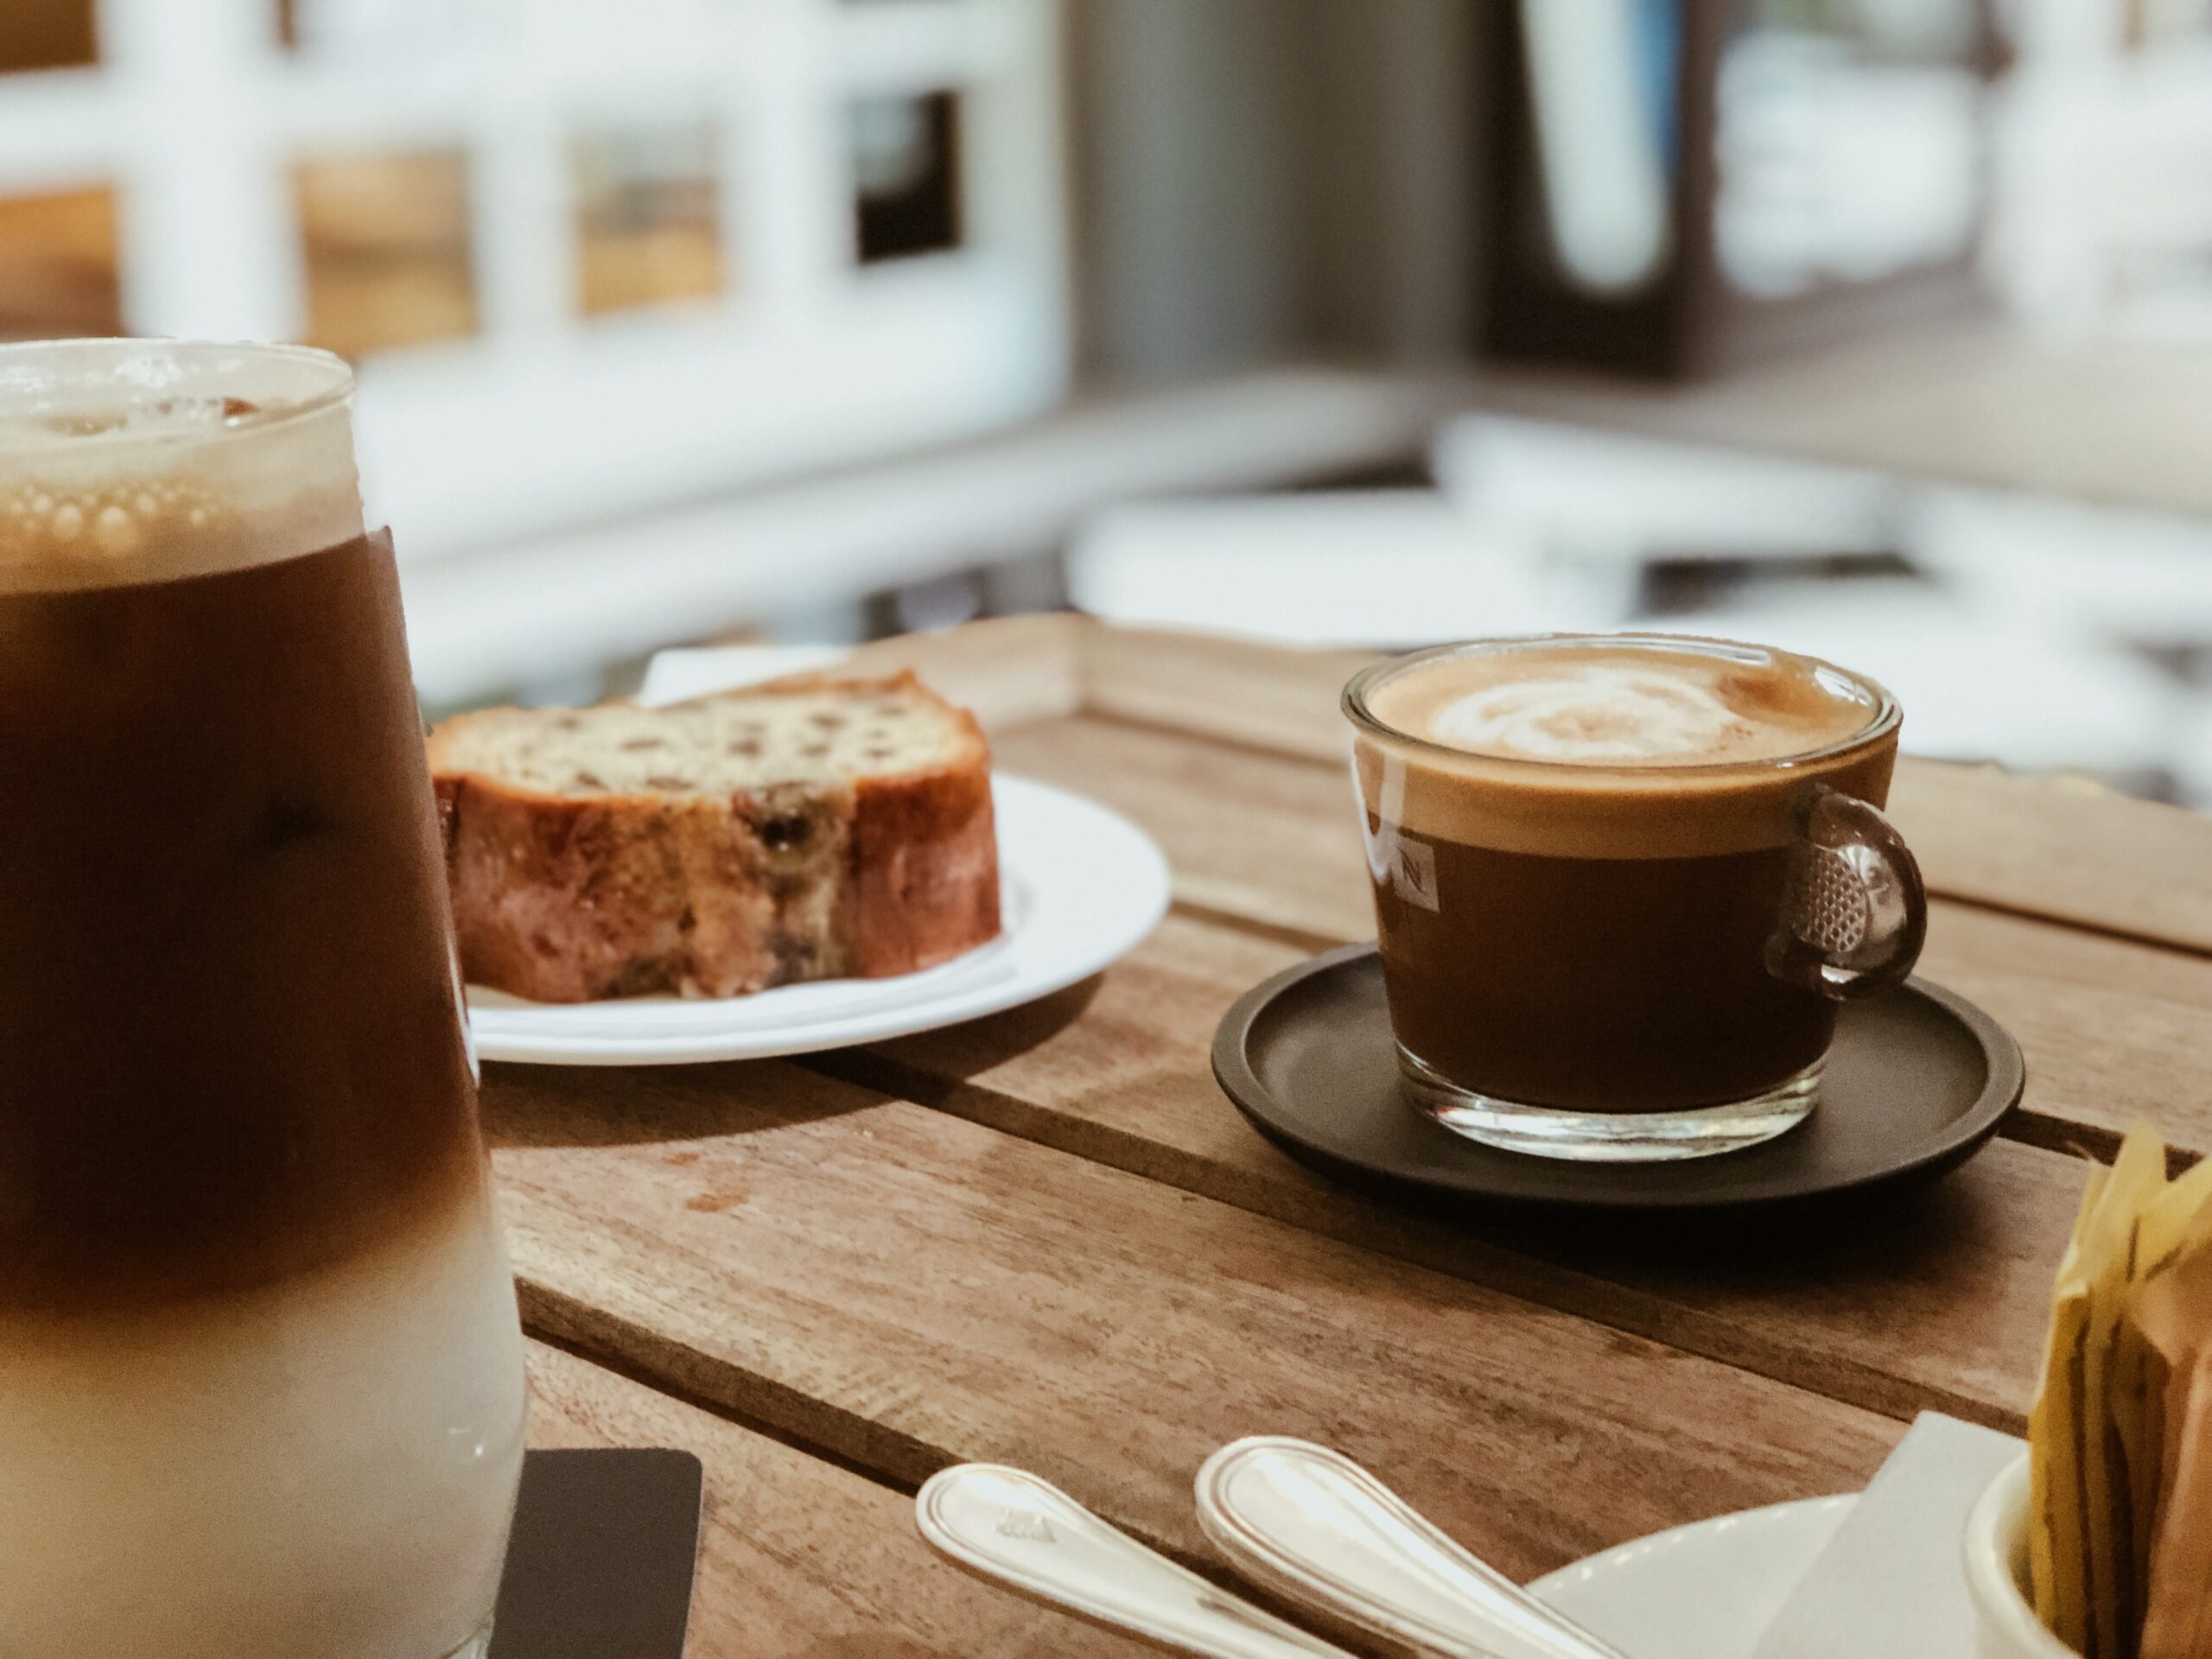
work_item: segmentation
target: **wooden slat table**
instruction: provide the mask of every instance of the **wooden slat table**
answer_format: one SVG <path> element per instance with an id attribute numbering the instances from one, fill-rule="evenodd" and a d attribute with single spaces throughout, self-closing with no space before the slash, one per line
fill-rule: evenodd
<path id="1" fill-rule="evenodd" d="M 1478 1551 L 1524 1577 L 1637 1534 L 1726 1510 L 1860 1485 L 1918 1410 L 1931 1408 L 2017 1430 L 2028 1404 L 2050 1280 L 2090 1159 L 2146 1116 L 2188 1160 L 2212 1143 L 2212 820 L 2051 785 L 1908 761 L 1892 804 L 1938 895 L 1923 970 L 1984 1004 L 2020 1037 L 2031 1067 L 2024 1105 L 1986 1152 L 1941 1184 L 1849 1224 L 1747 1248 L 1656 1225 L 1449 1224 L 1401 1214 L 1325 1183 L 1259 1139 L 1217 1091 L 1206 1060 L 1214 1024 L 1243 989 L 1307 953 L 1372 932 L 1334 696 L 1355 658 L 1096 627 L 1058 616 L 992 624 L 867 648 L 874 664 L 910 664 L 984 716 L 1003 767 L 1079 790 L 1127 812 L 1161 842 L 1175 870 L 1174 912 L 1147 944 L 1099 978 L 1034 1006 L 959 1028 L 797 1061 L 636 1071 L 491 1067 L 484 1102 L 534 1355 L 542 1442 L 689 1445 L 707 1459 L 709 1518 L 691 1652 L 703 1656 L 1126 1653 L 1132 1644 L 1007 1599 L 937 1562 L 912 1534 L 907 1497 L 934 1468 L 979 1457 L 1031 1466 L 1179 1557 L 1208 1564 L 1187 1496 L 1198 1463 L 1226 1439 L 1265 1430 L 1319 1438 L 1367 1462 Z"/>

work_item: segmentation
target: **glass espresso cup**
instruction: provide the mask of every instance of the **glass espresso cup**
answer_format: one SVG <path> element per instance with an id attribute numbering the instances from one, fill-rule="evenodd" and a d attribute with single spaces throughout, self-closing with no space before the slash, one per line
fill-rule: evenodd
<path id="1" fill-rule="evenodd" d="M 344 362 L 307 350 L 105 340 L 0 347 L 0 1605 L 7 1653 L 159 1656 L 168 1659 L 426 1659 L 480 1653 L 486 1640 L 521 1459 L 525 1389 L 515 1295 L 492 1207 L 457 986 L 438 839 L 388 539 L 362 533 Z"/>
<path id="2" fill-rule="evenodd" d="M 1345 689 L 1387 997 L 1406 1088 L 1416 1103 L 1459 1134 L 1501 1147 L 1563 1159 L 1624 1161 L 1688 1158 L 1743 1147 L 1784 1133 L 1813 1110 L 1840 1001 L 1892 987 L 1911 969 L 1925 930 L 1925 897 L 1913 858 L 1880 813 L 1894 766 L 1901 712 L 1873 682 L 1815 660 L 1754 645 L 1650 634 L 1516 638 L 1440 647 L 1370 666 Z"/>

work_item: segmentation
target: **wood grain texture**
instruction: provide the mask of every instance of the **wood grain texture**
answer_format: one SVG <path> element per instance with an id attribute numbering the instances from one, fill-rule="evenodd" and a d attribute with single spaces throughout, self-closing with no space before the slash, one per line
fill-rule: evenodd
<path id="1" fill-rule="evenodd" d="M 1948 895 L 2210 953 L 2212 943 L 2212 817 L 2061 781 L 2020 778 L 1998 771 L 1910 759 L 1901 764 L 1891 798 L 1891 814 L 1917 855 L 1931 888 Z M 1187 633 L 1093 628 L 1081 635 L 1084 709 L 1101 715 L 1338 766 L 1346 752 L 1345 728 L 1337 702 L 1344 679 L 1369 657 L 1357 653 L 1310 652 Z"/>
<path id="2" fill-rule="evenodd" d="M 1011 1659 L 1068 1655 L 1126 1659 L 1154 1650 L 995 1590 L 945 1563 L 916 1533 L 908 1497 L 545 1344 L 531 1343 L 528 1359 L 532 1389 L 531 1443 L 545 1447 L 667 1446 L 696 1452 L 705 1469 L 701 1547 L 687 1654 L 691 1659 L 912 1659 L 944 1655 Z"/>
<path id="3" fill-rule="evenodd" d="M 2013 1032 L 2028 1058 L 2029 1082 L 2023 1105 L 2037 1121 L 2031 1131 L 2050 1145 L 2074 1145 L 2108 1156 L 2117 1136 L 2139 1120 L 2152 1123 L 2175 1147 L 2198 1154 L 2212 1150 L 2212 959 L 1964 906 L 1944 905 L 1934 915 L 1921 971 L 1976 1001 Z"/>
<path id="4" fill-rule="evenodd" d="M 1079 636 L 1083 709 L 1140 723 L 1193 732 L 1319 760 L 1334 761 L 1349 755 L 1349 733 L 1338 706 L 1342 687 L 1356 671 L 1375 658 L 1372 652 L 1291 649 L 1256 641 L 1161 630 L 1125 629 L 1094 625 Z"/>
<path id="5" fill-rule="evenodd" d="M 1348 769 L 1317 766 L 1264 753 L 1083 715 L 1021 728 L 995 741 L 997 765 L 1088 794 L 1131 817 L 1157 839 L 1168 856 L 1179 901 L 1297 934 L 1332 941 L 1373 936 L 1372 908 Z"/>
<path id="6" fill-rule="evenodd" d="M 2063 781 L 2021 779 L 1993 770 L 1918 762 L 1901 766 L 1892 789 L 1891 814 L 1938 891 L 1956 897 L 2202 953 L 2212 952 L 2212 817 Z"/>
<path id="7" fill-rule="evenodd" d="M 1236 1435 L 1267 1430 L 1319 1438 L 1367 1461 L 1477 1550 L 1524 1577 L 1620 1540 L 1699 1516 L 1859 1484 L 1900 1433 L 1898 1423 L 1593 1323 L 791 1066 L 768 1064 L 634 1072 L 494 1068 L 485 1091 L 501 1193 L 528 1316 L 537 1329 L 905 1482 L 963 1457 L 1002 1459 L 1039 1470 L 1125 1525 L 1194 1556 L 1202 1554 L 1188 1484 L 1205 1454 Z"/>
<path id="8" fill-rule="evenodd" d="M 1058 612 L 988 620 L 941 632 L 897 635 L 858 647 L 850 658 L 851 671 L 869 675 L 891 674 L 910 668 L 940 695 L 972 710 L 988 733 L 1074 712 L 1082 705 L 1080 645 L 1092 626 L 1073 613 Z"/>
<path id="9" fill-rule="evenodd" d="M 1936 1187 L 1852 1217 L 1821 1217 L 1817 1226 L 1688 1231 L 1645 1220 L 1604 1226 L 1578 1217 L 1553 1224 L 1471 1212 L 1446 1222 L 1407 1214 L 1331 1184 L 1263 1141 L 1222 1095 L 1211 1076 L 1208 1054 L 1216 1024 L 1244 988 L 1301 958 L 1302 950 L 1178 916 L 1100 981 L 1045 1004 L 809 1063 L 837 1075 L 1393 1256 L 1440 1269 L 1899 1417 L 1933 1408 L 2018 1431 L 2034 1388 L 2053 1276 L 2077 1206 L 2083 1166 L 2076 1160 L 2000 1141 Z"/>

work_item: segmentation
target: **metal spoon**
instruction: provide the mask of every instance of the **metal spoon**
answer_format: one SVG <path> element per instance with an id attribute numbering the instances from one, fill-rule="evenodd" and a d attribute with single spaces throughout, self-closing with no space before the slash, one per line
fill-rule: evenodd
<path id="1" fill-rule="evenodd" d="M 1003 1465 L 965 1465 L 945 1469 L 925 1482 L 916 1497 L 917 1523 L 925 1539 L 960 1565 L 1031 1597 L 1164 1645 L 1215 1659 L 1351 1659 L 1341 1649 L 1218 1588 L 1133 1539 L 1033 1474 Z"/>
<path id="2" fill-rule="evenodd" d="M 1211 1456 L 1196 1478 L 1198 1517 L 1208 1536 L 1247 1577 L 1293 1601 L 1325 1611 L 1395 1642 L 1454 1659 L 1624 1659 L 1618 1650 L 1531 1596 L 1451 1539 L 1357 1463 L 1323 1446 L 1290 1438 L 1257 1437 L 1237 1440 Z"/>

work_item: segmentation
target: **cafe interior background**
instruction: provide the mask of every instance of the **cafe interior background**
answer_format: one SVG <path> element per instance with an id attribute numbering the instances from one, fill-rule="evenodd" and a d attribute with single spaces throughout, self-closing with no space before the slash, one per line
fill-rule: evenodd
<path id="1" fill-rule="evenodd" d="M 1503 632 L 1644 626 L 1764 639 L 1840 658 L 1889 681 L 1909 709 L 1904 747 L 2201 804 L 2212 787 L 2212 0 L 10 0 L 0 11 L 0 338 L 132 333 L 309 340 L 352 358 L 369 513 L 397 527 L 417 682 L 427 710 L 627 694 L 658 649 L 717 641 L 830 643 L 1067 606 L 1119 621 L 1366 647 Z"/>

